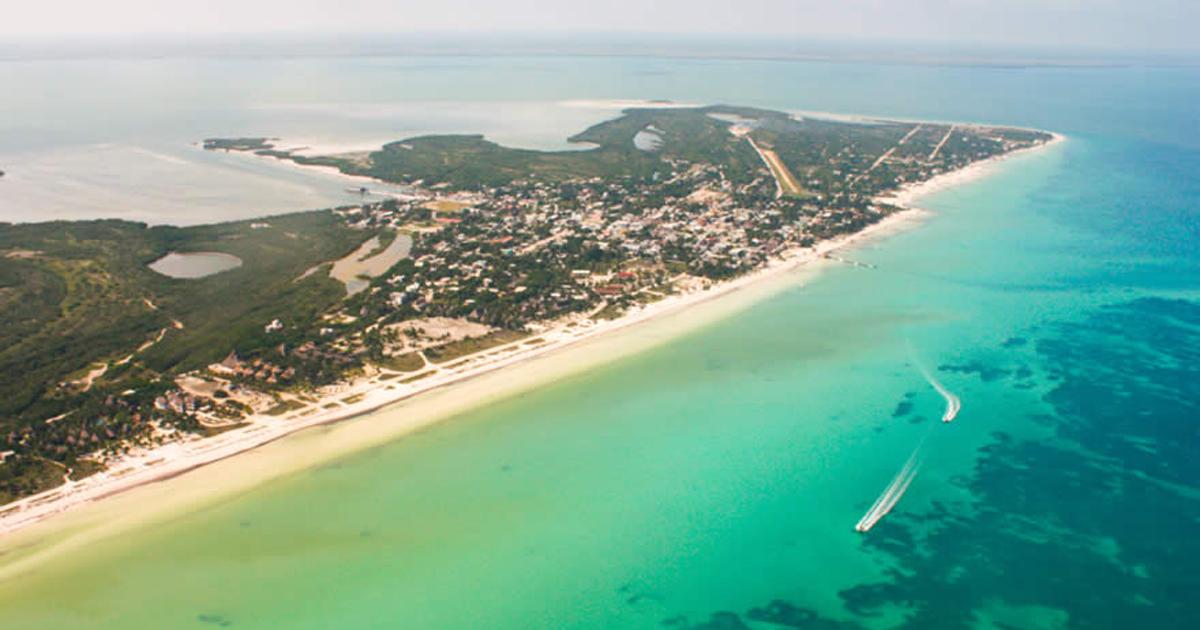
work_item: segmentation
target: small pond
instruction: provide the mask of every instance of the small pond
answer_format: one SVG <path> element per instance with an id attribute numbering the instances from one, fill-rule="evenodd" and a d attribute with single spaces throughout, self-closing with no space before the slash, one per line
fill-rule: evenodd
<path id="1" fill-rule="evenodd" d="M 243 264 L 242 260 L 236 256 L 229 254 L 217 252 L 193 252 L 185 253 L 171 252 L 148 265 L 153 271 L 169 277 L 183 279 L 194 279 L 208 276 L 239 267 Z"/>

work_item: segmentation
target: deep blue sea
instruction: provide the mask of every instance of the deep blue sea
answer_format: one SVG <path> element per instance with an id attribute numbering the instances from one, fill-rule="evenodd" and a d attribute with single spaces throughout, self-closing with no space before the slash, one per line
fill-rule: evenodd
<path id="1" fill-rule="evenodd" d="M 551 146 L 622 99 L 653 99 L 1027 126 L 1065 133 L 1066 143 L 1003 163 L 988 177 L 922 200 L 933 213 L 921 226 L 852 252 L 875 269 L 840 267 L 730 318 L 652 350 L 458 417 L 411 437 L 276 481 L 210 508 L 96 545 L 0 586 L 4 628 L 666 628 L 681 629 L 1200 628 L 1200 163 L 1200 69 L 1181 67 L 983 67 L 629 58 L 427 58 L 3 62 L 0 81 L 24 86 L 25 101 L 0 103 L 0 156 L 36 155 L 47 169 L 83 144 L 143 148 L 200 162 L 187 143 L 203 135 L 263 134 L 366 142 L 414 131 L 481 131 L 524 146 Z M 858 534 L 854 525 L 917 449 L 921 464 L 906 495 L 873 530 Z M 76 96 L 96 107 L 45 111 L 32 94 L 73 94 L 62 76 L 121 88 Z M 292 192 L 262 193 L 274 170 L 237 180 L 249 197 L 285 207 Z M 220 162 L 169 175 L 207 186 L 241 163 Z M 944 403 L 921 369 L 961 397 L 963 408 L 954 423 L 940 423 Z M 224 217 L 249 212 L 233 195 L 213 202 Z M 175 202 L 154 196 L 155 217 L 170 223 Z M 334 188 L 299 198 L 304 203 L 337 198 Z M 137 117 L 152 95 L 158 117 Z M 0 180 L 0 210 L 14 210 Z M 144 193 L 114 190 L 126 202 Z"/>

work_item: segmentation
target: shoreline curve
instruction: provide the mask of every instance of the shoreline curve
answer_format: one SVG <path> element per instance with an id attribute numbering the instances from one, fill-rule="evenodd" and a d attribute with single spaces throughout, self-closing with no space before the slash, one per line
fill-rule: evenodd
<path id="1" fill-rule="evenodd" d="M 916 199 L 985 176 L 996 163 L 1057 144 L 1066 138 L 1056 133 L 1053 140 L 1032 148 L 1008 153 L 905 187 L 882 201 L 906 208 L 858 232 L 797 251 L 754 272 L 703 291 L 670 297 L 614 320 L 569 333 L 531 349 L 516 352 L 425 382 L 400 393 L 378 384 L 365 384 L 337 395 L 365 394 L 361 401 L 329 413 L 285 420 L 287 426 L 250 427 L 259 431 L 193 454 L 175 447 L 176 460 L 170 458 L 173 443 L 154 450 L 162 463 L 75 493 L 59 488 L 0 507 L 0 555 L 10 559 L 0 567 L 0 581 L 7 581 L 52 558 L 122 532 L 196 510 L 266 483 L 340 457 L 385 443 L 483 406 L 639 353 L 715 323 L 783 291 L 798 288 L 815 279 L 830 264 L 825 255 L 915 227 L 932 213 L 915 206 Z M 35 502 L 55 490 L 61 493 L 54 501 Z M 10 508 L 28 502 L 15 512 Z"/>

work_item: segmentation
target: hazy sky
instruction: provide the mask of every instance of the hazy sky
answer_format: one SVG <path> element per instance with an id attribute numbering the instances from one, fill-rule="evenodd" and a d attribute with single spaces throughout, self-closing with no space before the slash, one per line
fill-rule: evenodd
<path id="1" fill-rule="evenodd" d="M 1104 47 L 1196 50 L 1200 17 L 1200 0 L 422 0 L 1 0 L 0 36 L 55 34 L 309 32 L 493 31 L 510 32 L 614 32 L 767 34 L 825 38 L 853 38 Z"/>

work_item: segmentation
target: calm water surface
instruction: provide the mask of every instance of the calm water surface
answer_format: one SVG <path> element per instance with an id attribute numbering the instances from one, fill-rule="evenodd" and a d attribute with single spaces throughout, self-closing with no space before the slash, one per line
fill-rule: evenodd
<path id="1" fill-rule="evenodd" d="M 217 252 L 191 252 L 185 253 L 171 252 L 149 264 L 149 268 L 163 275 L 175 278 L 186 279 L 192 279 L 205 277 L 239 267 L 243 264 L 241 259 L 233 255 Z"/>
<path id="2" fill-rule="evenodd" d="M 846 628 L 1192 628 L 1198 626 L 1200 484 L 1200 139 L 1200 78 L 1194 69 L 1000 69 L 640 60 L 393 60 L 296 62 L 268 85 L 264 68 L 247 69 L 243 83 L 194 80 L 176 102 L 308 103 L 315 88 L 392 112 L 396 102 L 481 99 L 557 102 L 585 98 L 655 98 L 1029 125 L 1067 133 L 1068 144 L 1009 162 L 991 178 L 927 199 L 936 215 L 923 227 L 853 253 L 878 269 L 836 268 L 817 281 L 666 346 L 443 423 L 414 436 L 265 486 L 227 502 L 86 550 L 0 587 L 5 628 Z M 175 135 L 263 131 L 339 135 L 345 112 L 310 109 L 267 130 L 278 109 L 239 110 Z M 897 508 L 865 536 L 852 528 L 918 445 L 925 463 Z M 129 68 L 110 68 L 134 97 L 174 71 L 147 61 L 131 79 Z M 963 410 L 953 424 L 940 423 L 944 402 L 921 375 L 923 365 L 963 400 Z M 23 129 L 30 152 L 67 132 L 12 117 L 2 123 Z M 218 72 L 205 61 L 196 78 Z"/>

